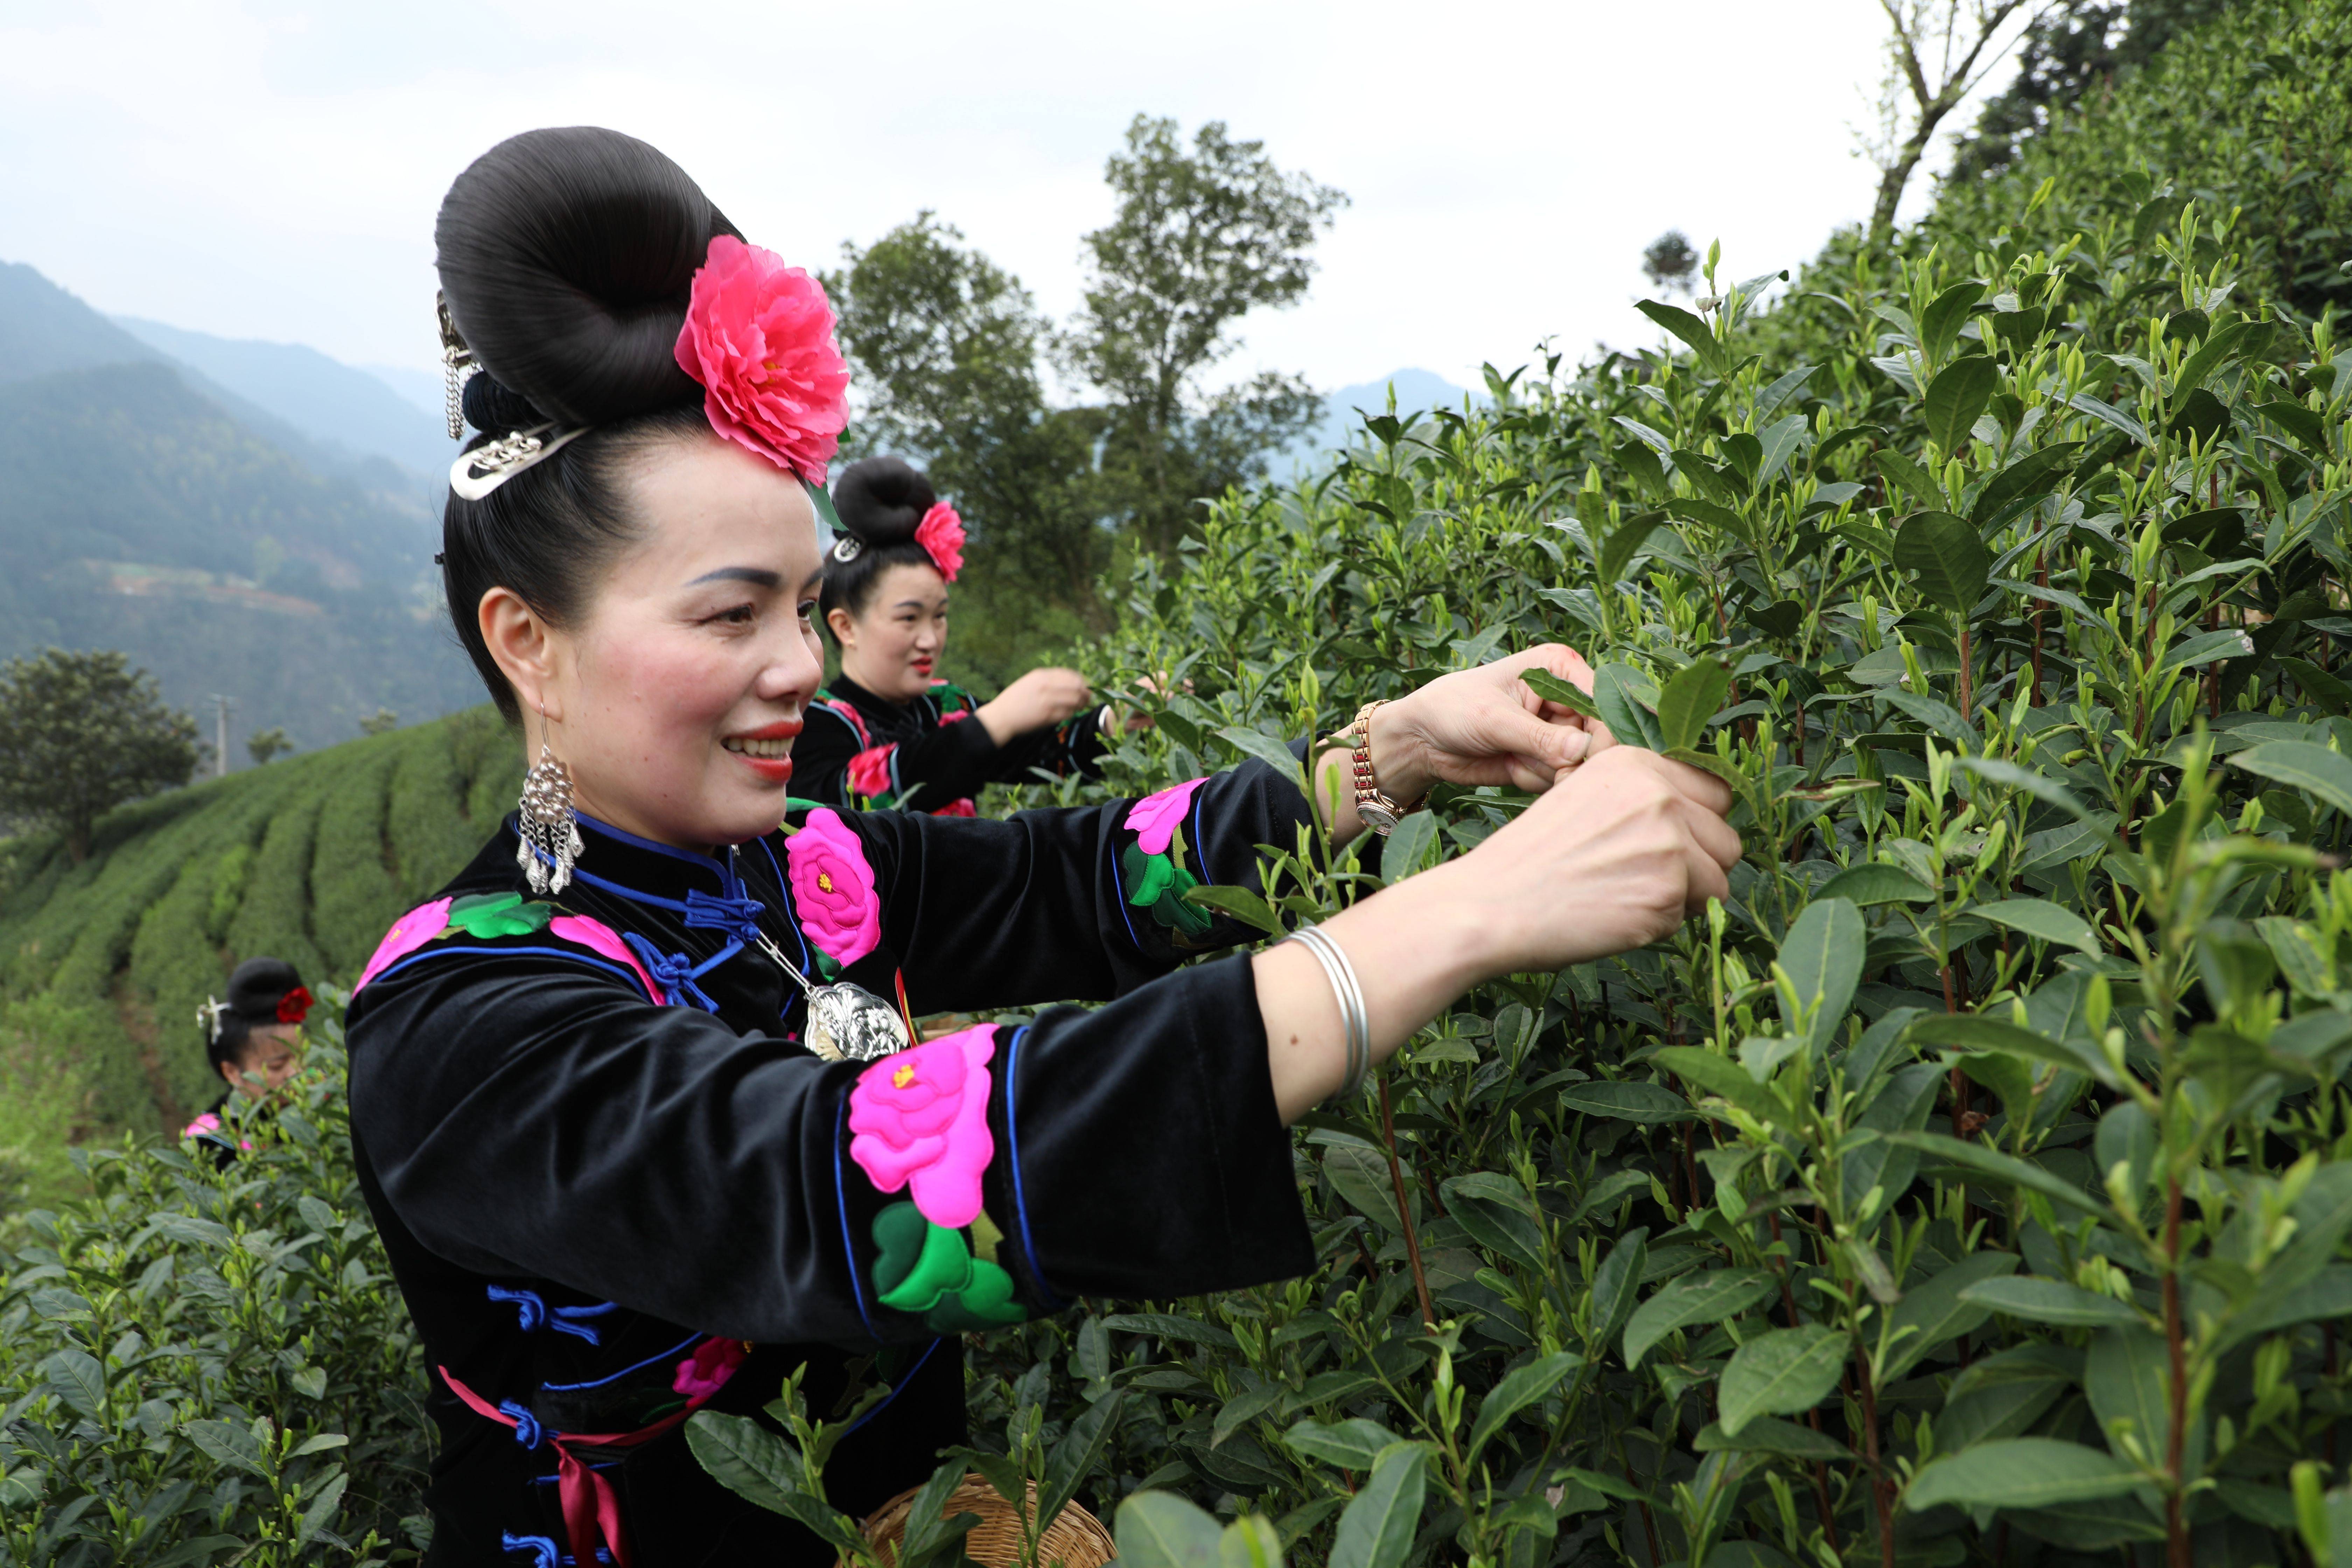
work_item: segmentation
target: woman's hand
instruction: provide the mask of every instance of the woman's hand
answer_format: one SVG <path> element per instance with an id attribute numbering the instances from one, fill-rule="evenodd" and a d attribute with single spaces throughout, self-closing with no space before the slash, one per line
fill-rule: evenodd
<path id="1" fill-rule="evenodd" d="M 1703 771 L 1638 748 L 1617 746 L 1591 758 L 1541 799 L 1447 868 L 1465 885 L 1455 891 L 1482 908 L 1485 929 L 1478 965 L 1494 973 L 1552 970 L 1661 941 L 1713 899 L 1728 899 L 1727 873 L 1741 857 L 1741 841 L 1724 818 L 1734 799 L 1728 784 Z"/>
<path id="2" fill-rule="evenodd" d="M 995 700 L 978 708 L 973 715 L 1000 747 L 1019 736 L 1058 724 L 1092 703 L 1092 693 L 1084 677 L 1075 670 L 1062 668 L 1046 668 L 1031 670 L 1015 680 Z"/>
<path id="3" fill-rule="evenodd" d="M 1740 857 L 1740 841 L 1724 819 L 1732 792 L 1713 775 L 1639 749 L 1618 745 L 1563 770 L 1558 785 L 1467 855 L 1389 887 L 1324 921 L 1324 930 L 1349 957 L 1365 994 L 1375 1065 L 1472 986 L 1501 974 L 1552 970 L 1640 947 L 1665 937 L 1711 898 L 1727 898 L 1727 871 Z M 1279 944 L 1253 958 L 1276 1099 L 1287 1122 L 1338 1089 L 1345 1068 L 1340 1015 L 1329 984 L 1312 957 L 1296 944 Z"/>
<path id="4" fill-rule="evenodd" d="M 1569 771 L 1616 742 L 1605 725 L 1538 697 L 1518 677 L 1525 669 L 1540 669 L 1590 695 L 1592 670 L 1572 648 L 1550 643 L 1489 664 L 1444 676 L 1374 710 L 1368 750 L 1381 792 L 1405 806 L 1417 803 L 1435 782 L 1471 785 L 1509 785 L 1536 794 L 1549 790 Z M 1317 780 L 1318 807 L 1339 807 L 1328 826 L 1342 842 L 1360 830 L 1344 751 L 1332 751 L 1319 758 Z"/>

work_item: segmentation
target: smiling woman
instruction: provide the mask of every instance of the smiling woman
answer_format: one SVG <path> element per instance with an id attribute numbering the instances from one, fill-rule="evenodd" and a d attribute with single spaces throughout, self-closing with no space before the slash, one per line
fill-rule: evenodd
<path id="1" fill-rule="evenodd" d="M 817 694 L 815 729 L 799 748 L 798 797 L 842 806 L 888 805 L 945 816 L 974 816 L 974 796 L 986 784 L 1024 781 L 1042 774 L 1096 776 L 1109 706 L 1096 706 L 1085 678 L 1071 668 L 1032 669 L 987 703 L 933 674 L 948 636 L 950 587 L 963 566 L 965 536 L 959 513 L 938 498 L 926 477 L 898 458 L 884 457 L 856 463 L 843 474 L 834 491 L 840 530 L 827 554 L 821 608 L 841 654 L 841 676 Z"/>
<path id="2" fill-rule="evenodd" d="M 866 1409 L 828 1466 L 834 1502 L 860 1512 L 929 1474 L 936 1453 L 963 1437 L 961 1335 L 1093 1296 L 1173 1297 L 1284 1278 L 1311 1265 L 1286 1126 L 1322 1098 L 1353 1086 L 1454 996 L 1498 973 L 1558 967 L 1656 938 L 1723 885 L 1737 847 L 1715 780 L 1609 739 L 1518 679 L 1530 668 L 1590 686 L 1591 671 L 1566 647 L 1539 647 L 1363 710 L 1349 744 L 1317 757 L 1318 810 L 1290 772 L 1259 762 L 1129 801 L 987 821 L 817 807 L 789 823 L 794 746 L 818 692 L 816 491 L 840 431 L 845 381 L 822 293 L 805 274 L 745 244 L 681 170 L 650 147 L 608 131 L 534 132 L 495 147 L 455 183 L 437 229 L 451 365 L 480 437 L 454 468 L 443 542 L 449 607 L 459 636 L 535 761 L 521 810 L 439 894 L 396 921 L 359 978 L 348 1016 L 353 1144 L 361 1183 L 435 1370 L 434 1563 L 831 1562 L 834 1548 L 715 1484 L 679 1435 L 696 1411 L 760 1414 L 792 1373 L 812 1410 Z M 1264 888 L 1256 847 L 1312 834 L 1342 844 L 1443 781 L 1549 792 L 1473 854 L 1367 898 L 1295 945 L 1180 968 L 1252 934 L 1184 893 L 1202 882 Z M 1108 1003 L 912 1043 L 905 1013 L 992 1012 L 1074 998 Z"/>

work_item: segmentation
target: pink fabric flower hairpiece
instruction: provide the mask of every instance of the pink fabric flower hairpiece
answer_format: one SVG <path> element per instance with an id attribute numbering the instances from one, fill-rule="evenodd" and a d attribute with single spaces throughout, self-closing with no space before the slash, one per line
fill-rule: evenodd
<path id="1" fill-rule="evenodd" d="M 706 389 L 705 412 L 716 433 L 821 487 L 846 422 L 847 366 L 835 343 L 834 313 L 819 282 L 803 269 L 788 266 L 776 254 L 724 234 L 711 240 L 705 264 L 693 276 L 688 310 L 674 352 L 680 367 Z"/>
<path id="2" fill-rule="evenodd" d="M 962 547 L 967 537 L 958 511 L 945 502 L 938 502 L 929 508 L 919 521 L 914 536 L 947 583 L 954 582 L 963 563 Z"/>

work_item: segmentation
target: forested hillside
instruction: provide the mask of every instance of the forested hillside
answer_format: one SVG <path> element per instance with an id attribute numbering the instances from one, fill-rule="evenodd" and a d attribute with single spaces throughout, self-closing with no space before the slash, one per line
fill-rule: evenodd
<path id="1" fill-rule="evenodd" d="M 215 693 L 232 701 L 232 766 L 244 765 L 244 736 L 280 727 L 302 748 L 328 744 L 356 733 L 359 720 L 386 707 L 415 721 L 451 711 L 478 699 L 478 684 L 445 629 L 429 563 L 439 531 L 417 476 L 385 460 L 326 451 L 270 414 L 172 361 L 25 267 L 0 266 L 0 658 L 49 647 L 119 648 L 156 675 L 173 705 L 205 710 Z"/>
<path id="2" fill-rule="evenodd" d="M 112 814 L 95 835 L 89 859 L 77 867 L 53 839 L 0 844 L 0 993 L 9 1017 L 80 1068 L 90 1123 L 152 1133 L 175 1126 L 218 1095 L 205 1060 L 194 1011 L 240 958 L 264 952 L 285 958 L 310 981 L 351 980 L 392 919 L 465 863 L 511 804 L 520 777 L 518 747 L 490 709 L 483 708 L 190 787 Z"/>

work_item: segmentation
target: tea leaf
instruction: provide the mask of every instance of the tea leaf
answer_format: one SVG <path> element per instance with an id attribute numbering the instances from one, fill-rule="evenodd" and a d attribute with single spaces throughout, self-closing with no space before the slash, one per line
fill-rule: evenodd
<path id="1" fill-rule="evenodd" d="M 1428 1449 L 1419 1443 L 1400 1442 L 1384 1450 L 1375 1460 L 1371 1474 L 1340 1517 L 1331 1551 L 1330 1568 L 1401 1568 L 1413 1544 L 1425 1494 Z"/>
<path id="2" fill-rule="evenodd" d="M 1515 1414 L 1548 1397 L 1561 1381 L 1583 1363 L 1584 1357 L 1564 1350 L 1513 1370 L 1498 1381 L 1481 1403 L 1465 1453 L 1465 1465 L 1475 1466 L 1484 1447 Z"/>
<path id="3" fill-rule="evenodd" d="M 2038 939 L 2068 946 L 2095 958 L 2105 950 L 2089 922 L 2077 913 L 2044 900 L 2029 898 L 2005 900 L 1969 907 L 1967 912 Z"/>
<path id="4" fill-rule="evenodd" d="M 1519 679 L 1542 700 L 1567 708 L 1583 717 L 1599 717 L 1599 710 L 1591 698 L 1570 682 L 1561 679 L 1542 669 L 1532 668 L 1520 673 Z"/>
<path id="5" fill-rule="evenodd" d="M 1937 451 L 1948 457 L 1958 452 L 1969 443 L 1970 430 L 2000 384 L 1999 370 L 1991 359 L 1979 354 L 1957 359 L 1936 375 L 1926 390 L 1923 400 L 1928 437 Z"/>
<path id="6" fill-rule="evenodd" d="M 1895 566 L 1916 574 L 1921 594 L 1933 604 L 1957 616 L 1965 616 L 1983 596 L 1990 578 L 1990 562 L 1975 530 L 1962 520 L 1945 511 L 1919 511 L 1907 518 L 1895 534 L 1893 557 Z"/>
<path id="7" fill-rule="evenodd" d="M 1651 1058 L 1654 1064 L 1686 1079 L 1705 1092 L 1730 1102 L 1768 1125 L 1784 1113 L 1771 1093 L 1751 1077 L 1746 1068 L 1714 1052 L 1698 1047 L 1669 1047 L 1659 1049 Z"/>
<path id="8" fill-rule="evenodd" d="M 1981 1015 L 1934 1015 L 1919 1018 L 1908 1031 L 1914 1044 L 1960 1050 L 2000 1052 L 2034 1061 L 2048 1062 L 2070 1070 L 2091 1073 L 2105 1082 L 2115 1079 L 2114 1072 L 2103 1055 Z"/>
<path id="9" fill-rule="evenodd" d="M 2339 811 L 2352 816 L 2352 760 L 2324 746 L 2300 742 L 2271 742 L 2228 758 L 2230 764 L 2304 790 Z"/>
<path id="10" fill-rule="evenodd" d="M 1788 975 L 1801 1002 L 1811 1010 L 1811 1043 L 1817 1051 L 1831 1041 L 1851 1005 L 1864 962 L 1868 932 L 1858 908 L 1844 899 L 1820 898 L 1806 907 L 1790 927 L 1778 952 L 1778 966 Z"/>
<path id="11" fill-rule="evenodd" d="M 1694 748 L 1706 731 L 1708 721 L 1721 707 L 1731 679 L 1730 669 L 1721 659 L 1706 657 L 1695 659 L 1669 679 L 1659 694 L 1656 717 L 1662 745 L 1654 749 L 1662 751 Z"/>
<path id="12" fill-rule="evenodd" d="M 2014 1254 L 1989 1250 L 1970 1254 L 1909 1288 L 1887 1318 L 1888 1337 L 1892 1342 L 1878 1375 L 1883 1383 L 1901 1378 L 1931 1350 L 1978 1327 L 1989 1318 L 1990 1310 L 1968 1300 L 1967 1292 L 1980 1282 L 2012 1270 L 2020 1261 Z"/>
<path id="13" fill-rule="evenodd" d="M 1200 884 L 1187 889 L 1183 895 L 1183 901 L 1224 912 L 1269 935 L 1279 937 L 1286 935 L 1286 929 L 1279 918 L 1260 895 L 1245 888 L 1226 884 Z"/>
<path id="14" fill-rule="evenodd" d="M 1854 1463 L 1853 1452 L 1834 1438 L 1799 1423 L 1770 1415 L 1751 1416 L 1736 1435 L 1727 1433 L 1719 1423 L 1711 1423 L 1697 1435 L 1692 1446 L 1696 1452 L 1764 1452 L 1801 1459 L 1840 1464 Z"/>
<path id="15" fill-rule="evenodd" d="M 1719 376 L 1727 376 L 1730 366 L 1727 351 L 1703 320 L 1688 311 L 1659 301 L 1643 300 L 1636 302 L 1636 309 L 1690 347 L 1703 363 Z"/>
<path id="16" fill-rule="evenodd" d="M 1981 1144 L 1927 1131 L 1902 1131 L 1885 1134 L 1886 1139 L 2011 1184 L 2028 1188 L 2080 1211 L 2104 1215 L 2106 1205 L 2042 1168 Z"/>
<path id="17" fill-rule="evenodd" d="M 1597 1080 L 1570 1086 L 1560 1092 L 1560 1102 L 1570 1109 L 1592 1115 L 1646 1124 L 1656 1124 L 1696 1120 L 1684 1099 L 1655 1084 L 1632 1080 Z"/>
<path id="18" fill-rule="evenodd" d="M 1182 1497 L 1165 1491 L 1143 1490 L 1120 1501 L 1114 1522 L 1118 1562 L 1139 1568 L 1220 1568 L 1220 1550 L 1223 1529 L 1216 1518 Z"/>
<path id="19" fill-rule="evenodd" d="M 1257 758 L 1274 769 L 1277 775 L 1297 783 L 1304 779 L 1301 764 L 1287 744 L 1257 730 L 1238 726 L 1218 728 L 1215 733 L 1245 756 Z"/>
<path id="20" fill-rule="evenodd" d="M 1956 284 L 1941 292 L 1924 309 L 1919 321 L 1918 343 L 1932 360 L 1941 360 L 1948 354 L 1975 305 L 1983 298 L 1985 285 L 1974 279 Z"/>
<path id="21" fill-rule="evenodd" d="M 760 1507 L 779 1513 L 793 1513 L 798 1491 L 798 1463 L 787 1440 L 746 1416 L 705 1410 L 697 1412 L 687 1423 L 686 1436 L 696 1458 L 715 1480 Z"/>
<path id="22" fill-rule="evenodd" d="M 1587 1347 L 1596 1358 L 1602 1353 L 1608 1342 L 1615 1338 L 1634 1310 L 1636 1293 L 1647 1261 L 1647 1227 L 1637 1227 L 1622 1236 L 1609 1250 L 1595 1271 L 1591 1289 L 1591 1337 Z"/>
<path id="23" fill-rule="evenodd" d="M 2071 1328 L 2139 1323 L 2139 1315 L 2130 1305 L 2057 1280 L 2029 1277 L 1994 1279 L 1971 1286 L 1962 1293 L 1965 1300 L 2004 1314 Z"/>
<path id="24" fill-rule="evenodd" d="M 1285 1434 L 1285 1442 L 1300 1454 L 1353 1471 L 1369 1471 L 1379 1455 L 1402 1440 L 1389 1429 L 1370 1419 L 1356 1417 L 1327 1426 L 1310 1419 L 1300 1422 Z"/>
<path id="25" fill-rule="evenodd" d="M 1719 1419 L 1725 1435 L 1734 1436 L 1755 1416 L 1799 1413 L 1815 1406 L 1836 1387 L 1849 1351 L 1844 1334 L 1816 1323 L 1800 1327 L 1769 1331 L 1747 1342 L 1734 1354 L 1723 1371 L 1718 1395 Z"/>
<path id="26" fill-rule="evenodd" d="M 2076 1444 L 2043 1436 L 1996 1440 L 1932 1461 L 1916 1476 L 1903 1496 L 1906 1509 L 1916 1512 L 1944 1504 L 2009 1509 L 2033 1508 L 2121 1494 L 2140 1483 L 2137 1472 L 2114 1457 Z"/>
<path id="27" fill-rule="evenodd" d="M 1773 1295 L 1778 1286 L 1771 1275 L 1760 1269 L 1735 1268 L 1707 1270 L 1675 1280 L 1633 1312 L 1624 1330 L 1622 1349 L 1628 1368 L 1637 1368 L 1647 1351 L 1675 1330 L 1733 1318 Z"/>
<path id="28" fill-rule="evenodd" d="M 1935 891 L 1900 868 L 1885 862 L 1867 861 L 1848 867 L 1833 875 L 1816 890 L 1816 898 L 1843 900 L 1861 908 L 1893 902 L 1932 903 L 1937 899 Z"/>
<path id="29" fill-rule="evenodd" d="M 1600 542 L 1596 555 L 1597 577 L 1605 587 L 1618 583 L 1637 555 L 1662 524 L 1664 514 L 1657 511 L 1644 511 L 1626 518 Z"/>
<path id="30" fill-rule="evenodd" d="M 1657 722 L 1640 698 L 1645 695 L 1654 700 L 1656 693 L 1647 676 L 1633 667 L 1611 662 L 1595 669 L 1593 699 L 1601 719 L 1618 742 L 1659 752 L 1664 745 Z"/>

